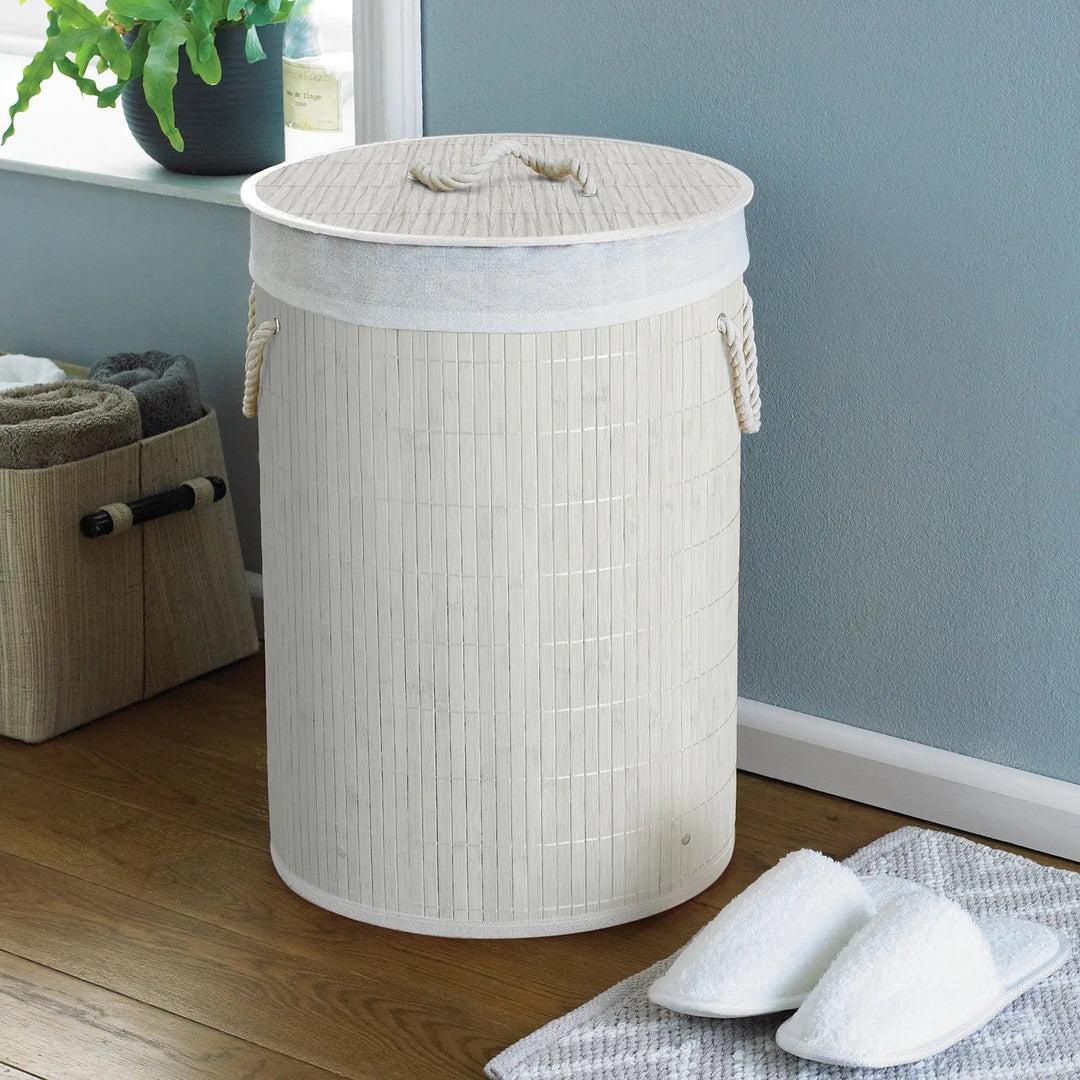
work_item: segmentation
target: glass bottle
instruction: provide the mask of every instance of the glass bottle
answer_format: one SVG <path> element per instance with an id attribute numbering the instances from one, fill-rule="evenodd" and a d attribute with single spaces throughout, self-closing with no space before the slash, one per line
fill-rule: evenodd
<path id="1" fill-rule="evenodd" d="M 283 76 L 286 159 L 293 160 L 355 143 L 353 92 L 352 0 L 298 0 L 286 26 L 283 53 Z"/>

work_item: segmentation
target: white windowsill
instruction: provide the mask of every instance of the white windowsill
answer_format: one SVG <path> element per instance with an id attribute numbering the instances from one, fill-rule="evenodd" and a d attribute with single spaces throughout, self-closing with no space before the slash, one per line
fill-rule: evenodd
<path id="1" fill-rule="evenodd" d="M 239 193 L 244 176 L 210 177 L 188 176 L 166 171 L 144 154 L 128 131 L 119 105 L 114 109 L 98 109 L 94 101 L 83 97 L 69 78 L 54 74 L 31 102 L 28 111 L 16 116 L 16 132 L 0 150 L 0 169 L 233 206 L 242 206 Z M 16 87 L 28 56 L 0 50 L 0 133 L 7 128 L 7 111 L 16 96 Z"/>

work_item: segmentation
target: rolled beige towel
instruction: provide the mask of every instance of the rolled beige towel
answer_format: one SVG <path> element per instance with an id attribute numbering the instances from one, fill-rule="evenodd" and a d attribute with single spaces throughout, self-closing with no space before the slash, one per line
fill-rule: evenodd
<path id="1" fill-rule="evenodd" d="M 0 393 L 0 469 L 40 469 L 75 461 L 136 442 L 141 438 L 141 417 L 137 400 L 130 391 L 120 387 L 81 380 L 69 380 L 63 383 L 26 386 Z"/>

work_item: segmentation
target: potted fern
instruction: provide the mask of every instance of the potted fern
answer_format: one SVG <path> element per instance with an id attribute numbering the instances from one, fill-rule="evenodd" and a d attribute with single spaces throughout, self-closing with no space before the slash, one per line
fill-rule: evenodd
<path id="1" fill-rule="evenodd" d="M 17 115 L 26 110 L 46 79 L 56 72 L 73 79 L 82 93 L 94 97 L 100 107 L 113 107 L 121 98 L 129 128 L 144 151 L 171 171 L 207 174 L 249 173 L 283 160 L 281 52 L 284 26 L 295 0 L 106 0 L 104 11 L 96 12 L 78 0 L 48 0 L 46 41 L 25 67 L 9 116 L 11 121 L 2 141 L 13 135 Z M 103 86 L 97 75 L 115 77 Z"/>

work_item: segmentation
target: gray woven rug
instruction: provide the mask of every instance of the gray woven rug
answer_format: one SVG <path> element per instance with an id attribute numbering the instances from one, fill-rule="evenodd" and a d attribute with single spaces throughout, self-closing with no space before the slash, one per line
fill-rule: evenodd
<path id="1" fill-rule="evenodd" d="M 857 852 L 846 864 L 859 873 L 891 874 L 918 881 L 963 905 L 973 916 L 1010 915 L 1029 918 L 1064 931 L 1074 943 L 1074 956 L 1065 966 L 1007 1008 L 979 1032 L 930 1060 L 885 1070 L 867 1070 L 818 1065 L 785 1054 L 773 1042 L 773 1032 L 786 1014 L 742 1020 L 713 1020 L 684 1017 L 648 1003 L 645 989 L 671 963 L 669 958 L 628 979 L 507 1049 L 486 1066 L 492 1080 L 917 1080 L 1080 1080 L 1080 874 L 1051 868 L 949 834 L 908 827 L 885 836 Z"/>

